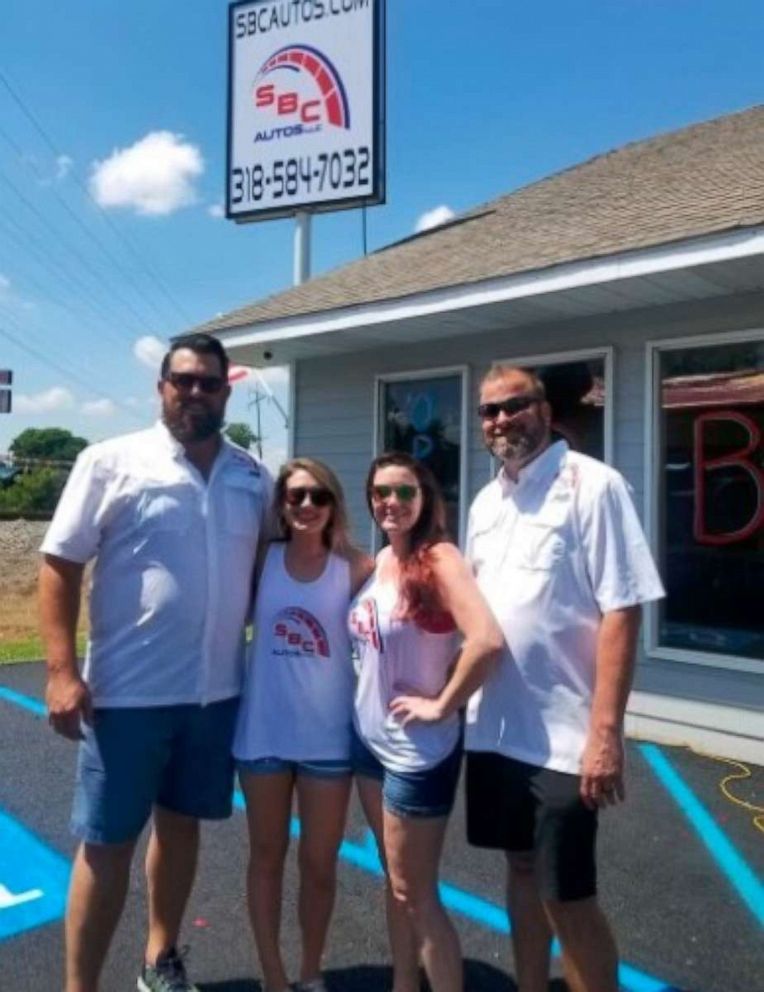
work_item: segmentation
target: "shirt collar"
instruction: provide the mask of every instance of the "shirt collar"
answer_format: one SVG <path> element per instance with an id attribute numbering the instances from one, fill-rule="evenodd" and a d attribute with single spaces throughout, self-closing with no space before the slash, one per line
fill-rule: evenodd
<path id="1" fill-rule="evenodd" d="M 540 481 L 557 476 L 562 461 L 569 449 L 567 442 L 562 439 L 551 444 L 541 453 L 519 470 L 517 483 L 510 478 L 502 465 L 497 476 L 503 496 L 505 496 L 518 489 L 526 486 L 535 480 Z"/>
<path id="2" fill-rule="evenodd" d="M 183 445 L 174 437 L 165 423 L 160 419 L 154 424 L 154 430 L 158 439 L 160 444 L 168 450 L 174 459 L 182 459 L 187 461 Z M 229 459 L 232 446 L 226 437 L 221 433 L 221 444 L 217 457 L 221 462 Z"/>

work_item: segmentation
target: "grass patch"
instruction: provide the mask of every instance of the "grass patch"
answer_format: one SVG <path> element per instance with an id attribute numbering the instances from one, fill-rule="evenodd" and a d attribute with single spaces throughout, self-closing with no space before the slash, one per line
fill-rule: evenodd
<path id="1" fill-rule="evenodd" d="M 0 646 L 0 664 L 10 664 L 41 659 L 44 655 L 40 638 L 36 636 L 32 636 L 11 641 L 4 641 Z"/>
<path id="2" fill-rule="evenodd" d="M 28 637 L 0 643 L 0 665 L 5 665 L 39 660 L 44 658 L 44 650 L 40 636 L 34 635 Z M 83 657 L 86 644 L 86 634 L 80 634 L 77 638 L 77 651 L 78 657 Z"/>

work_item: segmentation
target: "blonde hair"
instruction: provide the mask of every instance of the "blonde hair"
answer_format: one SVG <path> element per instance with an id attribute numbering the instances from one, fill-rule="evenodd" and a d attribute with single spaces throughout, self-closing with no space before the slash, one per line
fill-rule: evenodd
<path id="1" fill-rule="evenodd" d="M 332 494 L 331 515 L 322 535 L 323 542 L 328 549 L 349 559 L 357 550 L 351 539 L 348 515 L 343 489 L 334 471 L 326 464 L 316 459 L 305 457 L 291 458 L 281 467 L 275 483 L 275 500 L 278 517 L 278 522 L 282 537 L 288 541 L 292 535 L 283 513 L 287 481 L 295 472 L 302 470 L 312 475 L 320 486 Z"/>

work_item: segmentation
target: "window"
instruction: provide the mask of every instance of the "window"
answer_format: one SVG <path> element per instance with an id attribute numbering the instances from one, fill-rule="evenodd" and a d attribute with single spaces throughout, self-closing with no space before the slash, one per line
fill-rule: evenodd
<path id="1" fill-rule="evenodd" d="M 404 451 L 427 464 L 439 482 L 446 502 L 449 532 L 456 541 L 460 537 L 464 499 L 463 494 L 465 441 L 464 436 L 464 371 L 460 369 L 434 372 L 414 376 L 404 375 L 382 379 L 379 384 L 379 426 L 377 451 L 393 450 Z"/>
<path id="2" fill-rule="evenodd" d="M 658 479 L 657 484 L 658 557 L 668 596 L 658 607 L 658 645 L 683 651 L 764 661 L 764 627 L 761 622 L 764 559 L 764 339 L 710 345 L 659 348 L 655 367 L 660 399 L 657 428 Z"/>
<path id="3" fill-rule="evenodd" d="M 607 351 L 568 353 L 519 359 L 515 358 L 504 359 L 496 364 L 532 369 L 544 383 L 547 397 L 553 411 L 552 434 L 554 440 L 565 439 L 571 448 L 604 461 L 610 461 L 609 386 L 610 382 L 611 353 Z"/>

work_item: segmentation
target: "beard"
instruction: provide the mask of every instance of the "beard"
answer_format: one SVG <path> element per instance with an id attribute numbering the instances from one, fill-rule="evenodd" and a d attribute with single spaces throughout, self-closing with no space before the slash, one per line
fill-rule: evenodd
<path id="1" fill-rule="evenodd" d="M 492 438 L 488 446 L 492 454 L 503 462 L 522 464 L 528 461 L 543 444 L 546 436 L 546 427 L 542 423 L 531 427 L 516 428 Z"/>
<path id="2" fill-rule="evenodd" d="M 182 404 L 174 409 L 163 408 L 162 419 L 173 437 L 182 444 L 186 444 L 203 441 L 219 433 L 223 423 L 223 413 L 194 403 L 195 404 Z"/>

